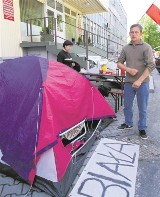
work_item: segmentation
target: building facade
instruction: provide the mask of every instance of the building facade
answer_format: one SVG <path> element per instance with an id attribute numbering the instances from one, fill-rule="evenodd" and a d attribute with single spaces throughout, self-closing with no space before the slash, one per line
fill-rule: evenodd
<path id="1" fill-rule="evenodd" d="M 98 47 L 106 49 L 107 42 L 106 38 L 109 39 L 109 50 L 112 52 L 120 51 L 122 47 L 122 46 L 126 44 L 127 36 L 127 16 L 123 7 L 120 0 L 106 0 L 106 1 L 108 12 L 99 13 L 91 14 L 83 16 L 83 27 L 89 31 L 94 32 L 97 34 L 101 36 L 98 43 L 96 44 Z M 95 40 L 92 41 L 95 42 Z"/>
<path id="2" fill-rule="evenodd" d="M 5 59 L 11 58 L 19 56 L 22 56 L 22 50 L 20 46 L 19 45 L 21 42 L 20 20 L 20 15 L 19 2 L 18 0 L 15 0 L 14 3 L 6 1 L 0 1 L 0 19 L 1 17 L 0 24 L 0 62 L 2 58 Z"/>
<path id="3" fill-rule="evenodd" d="M 57 0 L 5 0 L 0 2 L 0 16 L 2 20 L 0 20 L 0 42 L 0 58 L 3 59 L 18 57 L 23 55 L 23 52 L 20 46 L 21 41 L 34 42 L 40 42 L 44 40 L 44 36 L 46 32 L 53 38 L 54 32 L 56 27 L 57 40 L 60 44 L 66 39 L 70 39 L 76 42 L 83 40 L 85 37 L 85 30 L 89 31 L 89 35 L 88 42 L 94 46 L 106 50 L 107 44 L 112 52 L 120 49 L 120 46 L 124 44 L 126 40 L 127 30 L 126 26 L 127 24 L 126 19 L 126 15 L 122 6 L 119 0 Z M 110 43 L 106 41 L 110 40 Z M 112 42 L 114 39 L 115 43 Z"/>

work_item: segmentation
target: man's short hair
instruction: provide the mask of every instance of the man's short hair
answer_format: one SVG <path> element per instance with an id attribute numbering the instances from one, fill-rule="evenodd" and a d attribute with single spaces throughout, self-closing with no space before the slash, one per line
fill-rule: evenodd
<path id="1" fill-rule="evenodd" d="M 130 32 L 132 28 L 137 27 L 138 27 L 141 33 L 143 31 L 143 27 L 139 24 L 133 24 L 130 28 Z"/>
<path id="2" fill-rule="evenodd" d="M 63 43 L 63 48 L 65 48 L 65 46 L 69 46 L 67 45 L 73 46 L 73 43 L 71 41 L 67 40 Z"/>

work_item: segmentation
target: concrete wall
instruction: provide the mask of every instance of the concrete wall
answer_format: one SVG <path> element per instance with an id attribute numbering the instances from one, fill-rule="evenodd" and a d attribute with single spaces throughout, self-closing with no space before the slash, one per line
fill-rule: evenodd
<path id="1" fill-rule="evenodd" d="M 22 56 L 22 50 L 19 45 L 21 42 L 20 23 L 20 13 L 19 4 L 19 0 L 13 0 L 14 10 L 14 21 L 4 19 L 3 8 L 3 1 L 0 1 L 0 19 L 1 17 L 0 24 L 0 57 L 5 59 L 6 58 L 10 58 Z"/>
<path id="2" fill-rule="evenodd" d="M 57 55 L 50 52 L 46 50 L 46 46 L 41 46 L 43 47 L 30 47 L 24 48 L 23 52 L 23 56 L 36 56 L 48 59 L 55 60 L 56 62 L 57 58 Z"/>

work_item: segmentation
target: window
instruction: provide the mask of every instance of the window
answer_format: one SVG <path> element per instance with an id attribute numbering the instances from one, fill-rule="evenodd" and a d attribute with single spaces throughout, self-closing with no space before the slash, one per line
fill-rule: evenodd
<path id="1" fill-rule="evenodd" d="M 83 27 L 86 31 L 86 18 L 87 17 L 83 16 Z"/>
<path id="2" fill-rule="evenodd" d="M 97 32 L 96 27 L 96 23 L 94 23 L 94 27 L 93 27 L 95 35 Z"/>
<path id="3" fill-rule="evenodd" d="M 41 26 L 42 20 L 38 20 L 37 19 L 38 18 L 42 18 L 43 16 L 43 8 L 44 4 L 40 2 L 33 0 L 21 0 L 20 3 L 20 14 L 21 22 L 25 22 L 29 19 L 36 19 L 36 20 L 34 20 L 32 21 L 34 25 L 36 25 Z"/>
<path id="4" fill-rule="evenodd" d="M 93 34 L 93 22 L 91 21 L 90 25 L 91 23 L 91 31 Z"/>
<path id="5" fill-rule="evenodd" d="M 71 15 L 75 17 L 76 17 L 76 12 L 72 11 L 71 10 Z"/>
<path id="6" fill-rule="evenodd" d="M 75 29 L 76 23 L 76 19 L 73 18 L 67 15 L 65 15 L 65 20 L 66 24 L 65 28 L 66 26 L 66 38 L 69 39 L 76 38 L 76 27 Z"/>
<path id="7" fill-rule="evenodd" d="M 70 9 L 66 7 L 63 9 L 65 9 L 65 13 L 70 15 Z"/>
<path id="8" fill-rule="evenodd" d="M 54 29 L 54 21 L 53 20 L 54 16 L 54 12 L 50 11 L 52 10 L 47 10 L 47 14 L 49 18 L 45 20 L 48 20 L 48 27 L 51 34 L 54 34 L 52 33 Z"/>
<path id="9" fill-rule="evenodd" d="M 100 32 L 101 32 L 100 29 L 101 29 L 99 25 L 97 27 L 97 33 L 98 37 L 97 38 L 97 42 L 100 43 L 100 38 L 101 40 L 100 35 L 101 35 Z"/>
<path id="10" fill-rule="evenodd" d="M 91 20 L 87 19 L 87 30 L 90 31 L 90 21 Z"/>
<path id="11" fill-rule="evenodd" d="M 47 5 L 54 9 L 55 9 L 55 0 L 47 0 Z"/>
<path id="12" fill-rule="evenodd" d="M 63 5 L 58 2 L 56 2 L 56 10 L 63 13 Z"/>
<path id="13" fill-rule="evenodd" d="M 63 32 L 63 28 L 62 15 L 58 14 L 57 15 L 57 30 L 61 32 Z"/>

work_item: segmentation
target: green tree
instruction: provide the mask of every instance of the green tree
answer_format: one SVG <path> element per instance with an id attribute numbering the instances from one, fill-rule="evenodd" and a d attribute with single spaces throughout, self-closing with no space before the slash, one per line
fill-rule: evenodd
<path id="1" fill-rule="evenodd" d="M 152 49 L 153 48 L 160 46 L 160 28 L 149 16 L 145 15 L 146 16 L 143 16 L 139 22 L 143 27 L 143 32 L 142 39 L 146 42 L 151 45 Z"/>

